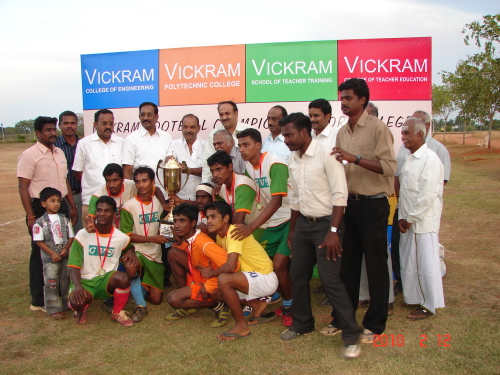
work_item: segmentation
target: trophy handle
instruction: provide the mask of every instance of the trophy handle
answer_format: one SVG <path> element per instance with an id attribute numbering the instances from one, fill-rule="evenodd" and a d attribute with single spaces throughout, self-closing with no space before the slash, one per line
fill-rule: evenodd
<path id="1" fill-rule="evenodd" d="M 156 172 L 156 176 L 159 183 L 166 191 L 165 187 L 163 182 L 163 185 L 161 182 L 161 178 L 160 180 L 158 172 L 161 167 L 159 166 L 162 164 L 163 160 L 160 159 L 157 164 Z"/>
<path id="2" fill-rule="evenodd" d="M 190 168 L 188 168 L 187 163 L 184 161 L 183 160 L 181 164 L 183 164 L 186 168 L 187 170 L 186 179 L 184 183 L 180 189 L 181 190 L 185 187 L 188 181 L 190 174 Z"/>

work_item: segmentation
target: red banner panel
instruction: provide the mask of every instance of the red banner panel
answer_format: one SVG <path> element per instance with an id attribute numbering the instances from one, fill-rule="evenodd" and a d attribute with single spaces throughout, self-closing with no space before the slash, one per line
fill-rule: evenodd
<path id="1" fill-rule="evenodd" d="M 339 84 L 351 78 L 362 78 L 366 80 L 370 89 L 370 100 L 430 100 L 432 96 L 432 45 L 430 37 L 417 38 L 373 39 L 343 40 L 338 40 L 338 80 Z"/>

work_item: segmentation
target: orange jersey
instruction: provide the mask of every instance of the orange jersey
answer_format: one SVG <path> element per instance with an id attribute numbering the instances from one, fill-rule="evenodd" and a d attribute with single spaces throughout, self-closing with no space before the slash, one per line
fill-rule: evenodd
<path id="1" fill-rule="evenodd" d="M 206 267 L 212 267 L 212 269 L 217 269 L 227 262 L 227 252 L 216 244 L 209 236 L 197 230 L 195 235 L 184 242 L 179 248 L 187 252 L 190 263 L 190 274 L 188 274 L 188 285 L 192 283 L 201 284 L 205 284 L 206 290 L 210 293 L 218 288 L 217 278 L 206 279 L 202 277 L 201 273 L 195 268 L 199 265 Z"/>

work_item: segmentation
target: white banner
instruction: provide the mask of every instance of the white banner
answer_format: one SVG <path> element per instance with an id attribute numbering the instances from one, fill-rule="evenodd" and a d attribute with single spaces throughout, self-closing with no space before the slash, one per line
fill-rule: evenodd
<path id="1" fill-rule="evenodd" d="M 208 105 L 176 106 L 159 107 L 159 120 L 156 127 L 170 133 L 174 139 L 181 137 L 181 121 L 183 116 L 190 113 L 198 116 L 202 129 L 199 135 L 202 139 L 207 139 L 209 132 L 219 124 L 219 118 L 216 104 Z M 423 110 L 431 114 L 432 102 L 427 100 L 404 101 L 378 101 L 374 102 L 379 111 L 379 117 L 392 131 L 394 138 L 394 146 L 396 154 L 402 144 L 401 137 L 401 128 L 406 118 L 412 115 L 417 110 Z M 281 105 L 287 109 L 288 113 L 297 112 L 302 112 L 307 115 L 309 102 L 284 102 L 280 103 L 244 103 L 238 104 L 239 114 L 239 121 L 248 124 L 261 131 L 263 138 L 269 134 L 267 126 L 267 114 L 270 108 L 276 105 Z M 115 126 L 115 132 L 118 136 L 125 137 L 140 127 L 139 114 L 138 108 L 109 109 L 114 112 Z M 329 126 L 340 128 L 347 123 L 348 118 L 342 114 L 340 107 L 340 101 L 331 101 L 332 109 L 332 118 Z M 85 136 L 93 133 L 94 110 L 85 110 L 84 115 L 84 122 Z"/>

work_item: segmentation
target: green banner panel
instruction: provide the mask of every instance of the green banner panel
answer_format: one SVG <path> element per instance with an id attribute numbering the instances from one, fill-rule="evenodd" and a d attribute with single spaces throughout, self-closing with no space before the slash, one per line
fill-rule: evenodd
<path id="1" fill-rule="evenodd" d="M 246 45 L 246 102 L 301 101 L 309 101 L 319 98 L 338 100 L 337 83 L 337 41 L 316 41 L 314 42 L 302 42 L 259 44 Z"/>

